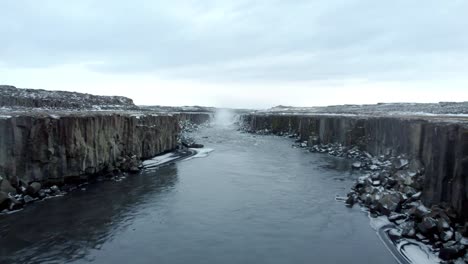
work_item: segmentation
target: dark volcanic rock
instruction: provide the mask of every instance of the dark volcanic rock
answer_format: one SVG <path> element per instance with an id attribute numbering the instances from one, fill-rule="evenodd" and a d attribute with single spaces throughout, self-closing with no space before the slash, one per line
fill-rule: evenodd
<path id="1" fill-rule="evenodd" d="M 41 188 L 41 184 L 37 182 L 34 182 L 32 183 L 27 187 L 26 192 L 28 195 L 34 196 L 38 195 L 38 191 L 39 192 Z"/>
<path id="2" fill-rule="evenodd" d="M 399 226 L 402 230 L 402 236 L 413 238 L 416 234 L 415 226 L 414 222 L 410 221 L 406 222 Z"/>
<path id="3" fill-rule="evenodd" d="M 391 212 L 395 212 L 400 205 L 401 201 L 402 203 L 402 198 L 400 194 L 398 193 L 387 193 L 389 194 L 384 194 L 381 199 L 377 202 L 378 204 L 378 208 L 381 213 L 386 215 L 390 215 Z"/>
<path id="4" fill-rule="evenodd" d="M 34 198 L 29 195 L 25 195 L 23 198 L 25 203 L 32 203 L 34 200 Z"/>
<path id="5" fill-rule="evenodd" d="M 371 115 L 342 116 L 332 115 L 313 115 L 314 111 L 302 115 L 294 114 L 257 113 L 242 116 L 243 122 L 249 131 L 268 131 L 275 134 L 283 133 L 290 134 L 299 134 L 300 141 L 309 141 L 313 139 L 323 145 L 328 144 L 341 144 L 341 146 L 351 148 L 356 146 L 369 153 L 374 157 L 405 154 L 407 155 L 394 160 L 395 169 L 408 169 L 410 176 L 406 184 L 416 190 L 421 190 L 421 199 L 427 207 L 435 204 L 448 203 L 455 211 L 462 220 L 468 220 L 468 188 L 467 184 L 468 158 L 468 117 L 420 117 L 407 115 L 399 116 Z M 349 152 L 349 157 L 360 158 L 358 153 L 353 154 Z M 392 182 L 384 184 L 391 189 Z M 466 102 L 462 108 L 468 111 Z M 409 158 L 417 160 L 417 162 L 409 162 Z M 319 148 L 316 152 L 323 152 Z M 423 165 L 424 169 L 417 167 Z"/>
<path id="6" fill-rule="evenodd" d="M 8 208 L 9 201 L 9 197 L 7 193 L 0 191 L 0 211 L 2 211 L 4 209 Z"/>
<path id="7" fill-rule="evenodd" d="M 439 254 L 439 258 L 443 260 L 450 260 L 455 259 L 460 257 L 464 257 L 465 253 L 465 251 L 464 247 L 460 246 L 454 246 L 450 247 L 445 247 L 440 250 Z"/>
<path id="8" fill-rule="evenodd" d="M 39 114 L 30 114 L 0 119 L 0 175 L 9 179 L 17 178 L 25 182 L 54 182 L 61 183 L 68 179 L 94 174 L 105 173 L 129 164 L 118 162 L 121 157 L 135 157 L 132 162 L 138 167 L 139 160 L 153 157 L 163 152 L 175 149 L 177 145 L 177 137 L 180 130 L 177 117 L 168 115 L 140 115 L 136 117 L 131 114 L 101 113 L 72 113 L 63 115 L 57 118 Z"/>
<path id="9" fill-rule="evenodd" d="M 437 222 L 434 218 L 430 217 L 425 217 L 422 221 L 422 222 L 417 225 L 418 229 L 421 233 L 426 235 L 432 233 L 436 230 L 437 226 Z"/>
<path id="10" fill-rule="evenodd" d="M 310 152 L 326 153 L 335 156 L 353 159 L 352 168 L 370 172 L 365 176 L 359 177 L 348 196 L 347 206 L 352 206 L 356 201 L 368 208 L 371 215 L 390 215 L 389 220 L 395 223 L 399 230 L 398 235 L 415 238 L 425 243 L 430 243 L 437 248 L 444 247 L 445 252 L 440 253 L 448 260 L 457 257 L 453 252 L 461 238 L 461 234 L 467 234 L 468 206 L 467 180 L 468 162 L 468 117 L 431 117 L 419 118 L 413 116 L 359 115 L 354 116 L 320 115 L 274 114 L 266 112 L 243 116 L 243 121 L 248 131 L 263 134 L 273 133 L 279 135 L 298 135 L 297 142 L 314 142 L 312 146 L 307 146 Z"/>
<path id="11" fill-rule="evenodd" d="M 16 189 L 14 188 L 13 187 L 7 179 L 0 179 L 0 191 L 3 192 L 7 193 L 16 194 Z M 1 176 L 0 178 L 2 178 Z"/>

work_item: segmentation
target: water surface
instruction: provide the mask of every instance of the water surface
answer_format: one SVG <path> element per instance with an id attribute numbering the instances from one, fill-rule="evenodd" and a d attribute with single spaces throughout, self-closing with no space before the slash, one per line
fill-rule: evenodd
<path id="1" fill-rule="evenodd" d="M 197 132 L 197 138 L 208 147 L 216 150 L 207 157 L 191 159 L 129 177 L 121 182 L 100 182 L 62 197 L 34 204 L 15 214 L 0 217 L 0 263 L 223 263 L 396 263 L 369 225 L 368 216 L 357 208 L 350 209 L 334 199 L 336 195 L 344 196 L 357 176 L 352 174 L 346 161 L 320 154 L 313 154 L 291 147 L 291 140 L 272 136 L 255 136 L 224 128 L 212 128 Z"/>

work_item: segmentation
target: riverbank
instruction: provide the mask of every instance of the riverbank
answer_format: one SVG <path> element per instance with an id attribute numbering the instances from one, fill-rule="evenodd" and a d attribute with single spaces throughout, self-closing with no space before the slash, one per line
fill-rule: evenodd
<path id="1" fill-rule="evenodd" d="M 120 177 L 126 173 L 138 173 L 143 167 L 142 161 L 177 149 L 181 145 L 180 136 L 183 129 L 189 124 L 199 124 L 211 119 L 211 113 L 201 112 L 179 112 L 177 108 L 172 112 L 157 112 L 150 109 L 144 109 L 134 105 L 132 99 L 115 96 L 111 97 L 67 92 L 16 88 L 11 86 L 0 86 L 0 211 L 5 210 L 14 211 L 33 201 L 59 195 L 76 186 L 93 178 L 102 176 L 109 179 Z M 71 188 L 63 187 L 71 184 Z"/>
<path id="2" fill-rule="evenodd" d="M 458 116 L 448 117 L 436 116 L 423 118 L 419 116 L 385 116 L 313 114 L 304 115 L 298 114 L 257 113 L 243 116 L 243 124 L 248 131 L 265 134 L 291 135 L 298 137 L 297 146 L 305 148 L 312 152 L 325 153 L 354 160 L 353 169 L 367 171 L 367 174 L 359 179 L 346 199 L 349 206 L 358 203 L 368 208 L 374 217 L 385 215 L 396 225 L 399 237 L 415 239 L 431 247 L 434 253 L 444 260 L 451 260 L 466 257 L 467 238 L 467 198 L 466 171 L 468 152 L 468 118 Z"/>

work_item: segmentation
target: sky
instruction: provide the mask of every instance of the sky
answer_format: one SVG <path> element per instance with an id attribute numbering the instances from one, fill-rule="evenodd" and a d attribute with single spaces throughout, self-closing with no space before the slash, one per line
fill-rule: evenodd
<path id="1" fill-rule="evenodd" d="M 310 106 L 345 104 L 365 104 L 383 102 L 417 102 L 468 101 L 468 0 L 412 0 L 377 1 L 373 0 L 199 0 L 173 0 L 169 1 L 147 0 L 86 0 L 74 1 L 52 0 L 0 0 L 0 83 L 26 88 L 75 91 L 103 95 L 120 95 L 130 97 L 139 105 L 198 105 L 246 108 L 265 108 L 277 105 Z"/>

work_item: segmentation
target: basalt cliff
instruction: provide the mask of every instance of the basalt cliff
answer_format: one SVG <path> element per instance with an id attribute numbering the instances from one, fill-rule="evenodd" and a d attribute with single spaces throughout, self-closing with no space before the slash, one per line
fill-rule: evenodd
<path id="1" fill-rule="evenodd" d="M 57 187 L 69 182 L 83 181 L 94 175 L 106 175 L 111 177 L 122 172 L 137 172 L 141 167 L 141 161 L 172 150 L 176 149 L 180 143 L 181 123 L 203 123 L 210 119 L 211 113 L 205 111 L 191 112 L 174 108 L 170 111 L 159 111 L 136 106 L 131 99 L 117 96 L 99 96 L 69 92 L 26 89 L 21 89 L 11 86 L 0 86 L 0 210 L 7 208 L 14 209 L 24 202 L 24 198 L 30 199 L 41 198 L 47 194 L 42 191 L 47 186 Z"/>

